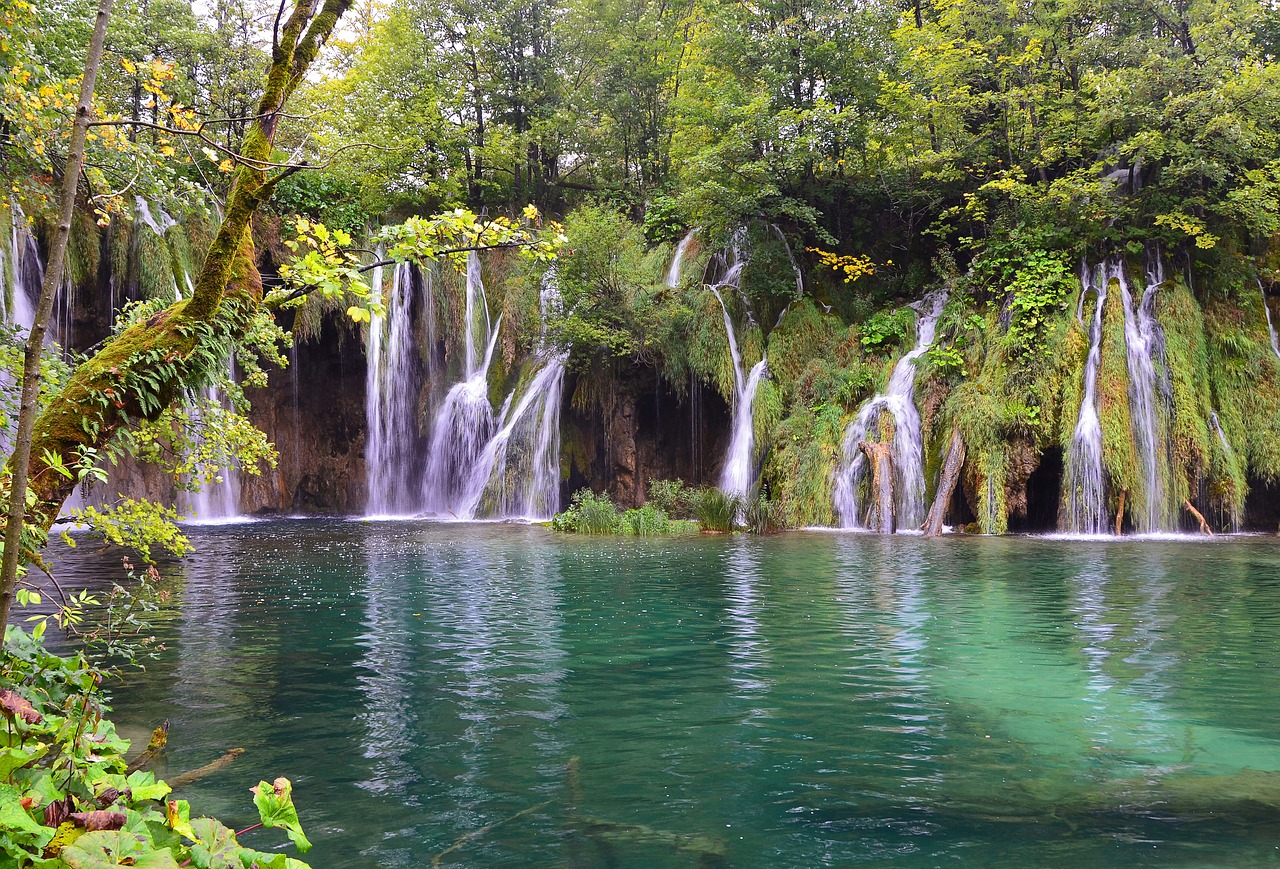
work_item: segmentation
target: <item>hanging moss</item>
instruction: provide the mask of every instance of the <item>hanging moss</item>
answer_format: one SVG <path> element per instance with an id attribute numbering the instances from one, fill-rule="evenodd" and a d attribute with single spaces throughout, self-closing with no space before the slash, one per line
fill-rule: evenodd
<path id="1" fill-rule="evenodd" d="M 173 300 L 176 283 L 172 259 L 168 249 L 163 240 L 153 232 L 148 230 L 140 230 L 138 236 L 137 274 L 138 278 L 139 297 L 143 299 L 152 299 Z"/>
<path id="2" fill-rule="evenodd" d="M 1138 478 L 1136 449 L 1133 442 L 1131 415 L 1128 391 L 1129 387 L 1124 330 L 1123 302 L 1118 284 L 1114 283 L 1108 289 L 1103 313 L 1101 354 L 1096 387 L 1102 438 L 1102 458 L 1109 508 L 1114 511 L 1121 490 L 1128 490 L 1128 501 L 1132 509 L 1137 508 L 1144 496 Z"/>
<path id="3" fill-rule="evenodd" d="M 73 216 L 71 232 L 68 241 L 66 268 L 66 273 L 69 279 L 74 285 L 83 286 L 92 283 L 96 280 L 99 268 L 101 247 L 100 242 L 100 230 L 89 211 L 77 210 Z"/>
<path id="4" fill-rule="evenodd" d="M 813 359 L 834 359 L 840 342 L 845 334 L 845 327 L 832 315 L 822 313 L 813 301 L 806 298 L 794 303 L 769 335 L 769 369 L 785 399 L 790 399 L 801 374 Z"/>
<path id="5" fill-rule="evenodd" d="M 1280 481 L 1280 414 L 1280 363 L 1271 347 L 1260 293 L 1247 292 L 1234 299 L 1223 293 L 1214 293 L 1203 305 L 1211 398 L 1228 441 L 1232 444 L 1243 473 L 1264 483 Z"/>
<path id="6" fill-rule="evenodd" d="M 835 396 L 843 387 L 848 372 L 823 359 L 813 359 L 797 379 L 797 392 L 786 417 L 780 420 L 773 432 L 772 444 L 764 463 L 761 480 L 778 506 L 783 523 L 791 527 L 834 524 L 832 484 L 834 471 L 840 465 L 844 430 L 849 418 L 839 403 L 821 398 Z"/>
<path id="7" fill-rule="evenodd" d="M 1208 423 L 1211 407 L 1207 349 L 1204 331 L 1204 319 L 1199 305 L 1182 281 L 1170 281 L 1157 292 L 1155 312 L 1165 334 L 1165 357 L 1169 372 L 1173 400 L 1171 417 L 1168 421 L 1169 441 L 1172 447 L 1171 464 L 1175 471 L 1170 482 L 1170 495 L 1174 505 L 1197 496 L 1201 481 L 1210 473 L 1213 436 Z"/>

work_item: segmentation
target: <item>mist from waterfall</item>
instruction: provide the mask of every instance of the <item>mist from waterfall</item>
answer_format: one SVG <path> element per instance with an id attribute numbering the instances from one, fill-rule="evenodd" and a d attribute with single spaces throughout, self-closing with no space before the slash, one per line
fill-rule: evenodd
<path id="1" fill-rule="evenodd" d="M 844 528 L 865 528 L 873 500 L 865 496 L 872 468 L 858 445 L 878 430 L 882 413 L 888 412 L 893 419 L 894 432 L 892 452 L 894 469 L 894 499 L 898 527 L 913 530 L 919 528 L 925 517 L 925 490 L 921 420 L 914 402 L 914 386 L 917 363 L 932 345 L 936 332 L 936 327 L 948 297 L 948 289 L 942 288 L 929 293 L 917 306 L 917 339 L 913 348 L 895 364 L 886 392 L 874 396 L 864 404 L 846 432 L 841 465 L 837 471 L 833 494 L 834 506 Z"/>

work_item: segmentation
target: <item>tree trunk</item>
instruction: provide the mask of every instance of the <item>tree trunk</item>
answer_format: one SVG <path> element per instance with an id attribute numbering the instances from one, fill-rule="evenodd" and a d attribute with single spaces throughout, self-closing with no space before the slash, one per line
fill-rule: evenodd
<path id="1" fill-rule="evenodd" d="M 81 446 L 103 447 L 119 429 L 142 420 L 155 419 L 190 386 L 197 385 L 222 361 L 229 345 L 261 300 L 262 282 L 255 265 L 250 227 L 251 217 L 289 170 L 267 177 L 279 114 L 352 0 L 325 0 L 317 14 L 315 4 L 304 0 L 296 6 L 276 36 L 259 109 L 244 138 L 223 221 L 211 243 L 191 297 L 122 332 L 76 370 L 67 385 L 36 420 L 28 458 L 22 461 L 17 453 L 8 460 L 15 477 L 14 492 L 24 491 L 16 479 L 24 469 L 36 498 L 30 521 L 47 530 L 76 483 L 53 470 L 45 458 L 47 454 L 71 466 Z M 61 267 L 62 251 L 51 251 L 50 276 L 56 263 Z M 18 557 L 17 545 L 6 548 L 6 557 Z M 6 535 L 18 532 L 12 521 Z M 72 180 L 79 173 L 67 170 Z"/>
<path id="2" fill-rule="evenodd" d="M 944 518 L 960 476 L 966 456 L 966 446 L 959 430 L 954 428 L 944 462 L 937 492 L 923 527 L 925 537 L 933 537 L 941 534 Z"/>
<path id="3" fill-rule="evenodd" d="M 1212 537 L 1212 530 L 1202 513 L 1195 508 L 1188 499 L 1184 499 L 1183 504 L 1184 508 L 1198 521 L 1201 532 Z"/>
<path id="4" fill-rule="evenodd" d="M 875 526 L 878 533 L 893 534 L 896 530 L 896 521 L 894 503 L 892 449 L 890 444 L 868 441 L 861 441 L 858 446 L 866 456 L 871 466 L 872 474 L 872 487 L 875 494 Z"/>
<path id="5" fill-rule="evenodd" d="M 18 424 L 12 461 L 11 488 L 4 539 L 4 552 L 0 570 L 0 632 L 6 624 L 16 585 L 26 507 L 26 495 L 37 402 L 41 383 L 40 359 L 57 289 L 63 278 L 66 250 L 70 233 L 92 108 L 93 95 L 113 0 L 100 0 L 93 31 L 87 53 L 85 70 L 73 124 L 67 159 L 63 170 L 59 217 L 49 247 L 49 258 L 25 352 Z"/>
<path id="6" fill-rule="evenodd" d="M 1115 520 L 1115 534 L 1119 537 L 1122 533 L 1122 527 L 1128 491 L 1127 489 L 1122 489 L 1119 495 L 1118 504 Z"/>

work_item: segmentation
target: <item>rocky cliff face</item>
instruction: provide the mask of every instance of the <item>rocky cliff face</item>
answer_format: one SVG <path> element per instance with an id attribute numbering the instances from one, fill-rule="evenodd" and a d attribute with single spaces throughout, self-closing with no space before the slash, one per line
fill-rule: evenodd
<path id="1" fill-rule="evenodd" d="M 247 514 L 294 513 L 360 513 L 366 498 L 364 451 L 365 413 L 365 361 L 360 336 L 348 326 L 329 319 L 316 339 L 299 341 L 290 370 L 271 370 L 268 387 L 248 392 L 253 408 L 250 418 L 275 443 L 279 456 L 276 469 L 265 469 L 260 476 L 241 475 L 240 509 Z"/>
<path id="2" fill-rule="evenodd" d="M 581 487 L 608 494 L 618 504 L 631 508 L 643 504 L 651 479 L 680 479 L 691 485 L 712 484 L 716 478 L 728 438 L 730 411 L 721 397 L 712 390 L 695 385 L 682 398 L 650 368 L 622 368 L 611 376 L 611 386 L 597 405 L 584 411 L 572 406 L 563 418 L 565 482 L 561 503 Z M 573 394 L 578 383 L 569 383 L 566 393 Z M 577 378 L 602 375 L 581 373 Z"/>

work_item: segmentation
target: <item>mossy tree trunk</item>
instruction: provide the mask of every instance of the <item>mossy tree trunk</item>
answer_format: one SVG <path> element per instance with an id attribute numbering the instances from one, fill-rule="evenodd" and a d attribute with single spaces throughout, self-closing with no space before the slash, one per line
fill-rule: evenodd
<path id="1" fill-rule="evenodd" d="M 188 387 L 200 384 L 220 359 L 238 324 L 254 312 L 262 297 L 262 281 L 256 267 L 250 225 L 254 213 L 269 197 L 276 183 L 297 167 L 282 167 L 272 162 L 273 141 L 285 105 L 352 0 L 324 0 L 323 5 L 301 0 L 277 27 L 263 93 L 256 115 L 239 151 L 224 218 L 211 244 L 190 298 L 124 330 L 76 370 L 66 386 L 36 420 L 28 464 L 29 486 L 36 496 L 28 521 L 47 530 L 76 483 L 53 470 L 47 455 L 71 466 L 82 447 L 102 448 L 122 427 L 157 418 Z"/>
<path id="2" fill-rule="evenodd" d="M 966 446 L 960 431 L 957 427 L 952 432 L 937 491 L 924 525 L 923 530 L 926 537 L 937 536 L 941 534 L 946 512 L 951 500 L 966 458 Z"/>

